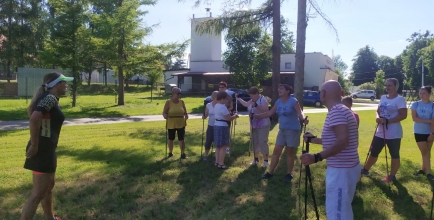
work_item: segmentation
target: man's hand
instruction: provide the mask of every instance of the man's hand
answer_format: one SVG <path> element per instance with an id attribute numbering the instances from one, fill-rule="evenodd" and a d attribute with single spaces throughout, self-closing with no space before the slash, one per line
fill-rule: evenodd
<path id="1" fill-rule="evenodd" d="M 307 119 L 305 119 L 301 122 L 306 125 L 309 123 L 309 120 Z"/>
<path id="2" fill-rule="evenodd" d="M 164 120 L 165 119 L 167 119 L 168 118 L 168 114 L 167 113 L 163 113 Z"/>
<path id="3" fill-rule="evenodd" d="M 188 113 L 185 113 L 185 119 L 187 120 L 189 118 Z"/>
<path id="4" fill-rule="evenodd" d="M 307 165 L 309 165 L 315 163 L 315 158 L 314 154 L 310 154 L 307 153 L 303 154 L 300 156 L 300 160 L 302 164 L 306 166 Z"/>
<path id="5" fill-rule="evenodd" d="M 37 154 L 38 150 L 38 146 L 33 144 L 32 143 L 26 153 L 26 157 L 29 158 L 30 158 L 35 155 Z"/>

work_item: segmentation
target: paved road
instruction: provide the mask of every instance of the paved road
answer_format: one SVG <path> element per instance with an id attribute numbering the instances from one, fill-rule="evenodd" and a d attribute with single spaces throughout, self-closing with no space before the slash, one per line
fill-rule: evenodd
<path id="1" fill-rule="evenodd" d="M 144 115 L 140 116 L 117 117 L 97 118 L 87 118 L 65 119 L 63 126 L 85 125 L 106 124 L 136 122 L 157 121 L 161 121 L 165 119 L 160 115 Z M 0 130 L 4 130 L 27 129 L 28 127 L 28 120 L 19 120 L 17 121 L 0 121 Z M 365 104 L 357 103 L 357 105 L 366 105 L 363 107 L 353 107 L 353 111 L 374 110 L 377 108 L 377 104 Z M 304 113 L 312 114 L 313 113 L 318 113 L 327 112 L 327 108 L 320 108 L 316 109 L 305 109 Z M 201 118 L 201 114 L 189 114 L 189 119 L 197 119 Z M 248 116 L 247 112 L 240 112 L 240 116 Z"/>

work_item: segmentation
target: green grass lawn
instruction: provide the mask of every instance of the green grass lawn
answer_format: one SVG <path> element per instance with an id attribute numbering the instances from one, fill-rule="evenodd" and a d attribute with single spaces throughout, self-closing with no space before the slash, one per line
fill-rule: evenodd
<path id="1" fill-rule="evenodd" d="M 189 159 L 179 161 L 179 147 L 174 150 L 174 158 L 165 159 L 165 140 L 164 121 L 115 124 L 109 125 L 65 126 L 62 130 L 58 150 L 58 166 L 54 194 L 55 213 L 63 219 L 267 219 L 302 219 L 298 207 L 299 202 L 304 208 L 304 182 L 298 190 L 299 162 L 297 158 L 294 174 L 295 178 L 291 184 L 285 184 L 286 160 L 284 156 L 278 166 L 274 179 L 264 181 L 259 178 L 265 172 L 264 168 L 249 165 L 253 155 L 249 156 L 249 133 L 248 119 L 244 117 L 237 120 L 235 141 L 232 147 L 230 158 L 226 162 L 231 168 L 223 171 L 216 168 L 210 163 L 199 162 L 202 128 L 202 120 L 189 120 L 186 136 L 186 148 Z M 432 193 L 430 183 L 423 177 L 414 177 L 411 173 L 419 168 L 421 157 L 413 139 L 411 119 L 407 119 L 403 124 L 405 132 L 401 147 L 402 165 L 397 176 L 398 180 L 389 192 L 388 185 L 380 181 L 386 174 L 384 151 L 371 170 L 371 177 L 364 177 L 358 186 L 353 205 L 355 219 L 428 219 Z M 30 193 L 31 185 L 31 172 L 23 169 L 25 146 L 29 137 L 29 130 L 15 130 L 13 131 L 0 131 L 0 140 L 2 147 L 0 173 L 0 219 L 18 219 L 22 207 Z M 364 163 L 375 126 L 374 111 L 359 111 L 361 121 L 359 150 L 361 162 Z M 325 163 L 311 165 L 314 188 L 321 219 L 325 219 L 325 190 L 324 185 Z M 306 130 L 319 135 L 326 114 L 309 114 L 310 123 Z M 278 128 L 276 125 L 270 133 L 270 152 L 272 152 Z M 309 220 L 314 218 L 312 199 L 308 197 Z M 318 152 L 322 146 L 311 145 L 311 152 Z M 42 210 L 39 206 L 36 219 L 42 219 Z"/>

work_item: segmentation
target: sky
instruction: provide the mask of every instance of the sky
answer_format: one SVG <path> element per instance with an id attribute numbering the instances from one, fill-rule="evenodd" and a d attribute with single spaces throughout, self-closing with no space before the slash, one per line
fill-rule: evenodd
<path id="1" fill-rule="evenodd" d="M 413 32 L 424 32 L 428 30 L 434 33 L 434 14 L 432 10 L 434 6 L 434 0 L 316 0 L 323 13 L 327 15 L 337 30 L 337 35 L 313 9 L 308 6 L 308 12 L 311 17 L 308 22 L 306 37 L 306 52 L 320 52 L 332 58 L 332 54 L 341 56 L 343 60 L 349 67 L 346 72 L 350 71 L 353 59 L 359 49 L 368 45 L 379 55 L 386 55 L 393 58 L 401 53 L 408 44 L 407 40 Z M 211 4 L 194 7 L 195 0 L 158 0 L 155 6 L 142 6 L 141 9 L 149 12 L 142 18 L 147 26 L 157 24 L 150 36 L 146 37 L 145 42 L 155 45 L 173 42 L 182 42 L 190 38 L 190 20 L 193 16 L 198 17 L 203 17 L 207 16 L 205 8 L 211 8 L 212 16 L 217 18 L 222 12 L 222 3 L 228 0 L 211 0 Z M 293 32 L 296 38 L 297 0 L 284 0 L 281 6 L 281 13 L 289 22 L 288 29 Z M 266 0 L 252 0 L 251 5 L 245 8 L 255 9 Z M 226 45 L 222 44 L 222 52 L 226 49 Z M 189 47 L 185 53 L 191 52 Z"/>

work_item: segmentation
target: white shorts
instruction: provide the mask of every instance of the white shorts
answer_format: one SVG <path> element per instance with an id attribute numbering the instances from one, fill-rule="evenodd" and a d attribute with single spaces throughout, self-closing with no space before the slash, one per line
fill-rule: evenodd
<path id="1" fill-rule="evenodd" d="M 326 176 L 326 214 L 328 220 L 353 220 L 354 218 L 351 204 L 355 193 L 357 182 L 359 181 L 361 174 L 361 168 L 360 164 L 352 168 L 341 168 L 327 167 Z"/>

